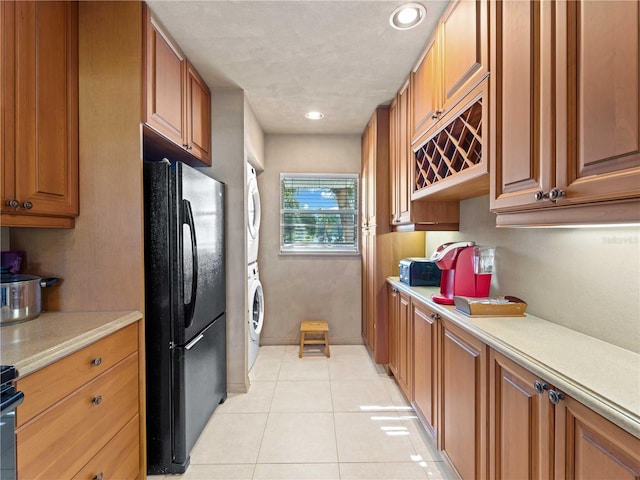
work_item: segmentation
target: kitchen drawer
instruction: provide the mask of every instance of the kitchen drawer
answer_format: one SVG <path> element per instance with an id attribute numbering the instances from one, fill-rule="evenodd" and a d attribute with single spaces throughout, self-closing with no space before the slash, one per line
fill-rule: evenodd
<path id="1" fill-rule="evenodd" d="M 89 462 L 72 480 L 94 480 L 98 478 L 109 479 L 133 479 L 137 477 L 139 472 L 139 416 L 135 415 L 111 441 L 92 459 Z"/>
<path id="2" fill-rule="evenodd" d="M 117 365 L 67 397 L 16 431 L 18 478 L 31 480 L 71 478 L 97 454 L 103 447 L 138 411 L 138 354 L 134 353 Z"/>
<path id="3" fill-rule="evenodd" d="M 16 424 L 18 428 L 51 406 L 110 368 L 132 353 L 138 351 L 138 326 L 136 322 L 60 360 L 17 381 L 17 390 L 23 391 L 25 395 L 25 400 L 16 413 Z"/>

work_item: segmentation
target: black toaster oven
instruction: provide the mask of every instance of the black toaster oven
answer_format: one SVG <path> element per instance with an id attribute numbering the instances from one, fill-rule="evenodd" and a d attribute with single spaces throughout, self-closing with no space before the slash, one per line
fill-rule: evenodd
<path id="1" fill-rule="evenodd" d="M 427 258 L 405 258 L 400 261 L 399 265 L 401 282 L 411 286 L 440 286 L 441 270 L 436 266 L 435 262 Z"/>

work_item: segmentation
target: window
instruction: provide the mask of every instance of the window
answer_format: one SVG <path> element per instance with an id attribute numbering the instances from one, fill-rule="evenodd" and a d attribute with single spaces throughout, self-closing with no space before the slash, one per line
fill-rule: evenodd
<path id="1" fill-rule="evenodd" d="M 290 174 L 282 173 L 280 177 L 281 193 L 280 252 L 286 254 L 358 254 L 358 174 Z"/>

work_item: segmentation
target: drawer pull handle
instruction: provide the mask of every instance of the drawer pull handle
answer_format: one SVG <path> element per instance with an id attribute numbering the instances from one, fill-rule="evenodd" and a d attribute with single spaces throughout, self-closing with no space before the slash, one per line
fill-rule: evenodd
<path id="1" fill-rule="evenodd" d="M 92 398 L 91 402 L 95 405 L 100 405 L 102 401 L 102 397 L 101 395 L 97 395 L 97 396 Z"/>
<path id="2" fill-rule="evenodd" d="M 541 394 L 549 388 L 547 384 L 539 381 L 535 381 L 534 384 L 534 388 L 538 394 Z"/>
<path id="3" fill-rule="evenodd" d="M 557 392 L 551 389 L 548 393 L 549 401 L 554 405 L 556 405 L 564 398 L 562 393 L 561 392 Z"/>
<path id="4" fill-rule="evenodd" d="M 95 366 L 100 366 L 102 362 L 102 358 L 100 357 L 96 357 L 96 358 L 92 360 L 91 364 Z"/>
<path id="5" fill-rule="evenodd" d="M 93 480 L 103 480 L 103 472 L 101 472 L 93 476 Z"/>

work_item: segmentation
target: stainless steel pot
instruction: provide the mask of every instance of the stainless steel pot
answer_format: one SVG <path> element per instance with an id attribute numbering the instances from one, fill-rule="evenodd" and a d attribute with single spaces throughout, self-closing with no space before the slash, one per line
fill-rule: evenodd
<path id="1" fill-rule="evenodd" d="M 41 312 L 41 289 L 51 286 L 58 282 L 59 278 L 43 278 L 32 275 L 14 274 L 2 272 L 1 281 L 0 326 L 21 322 L 37 318 Z"/>

